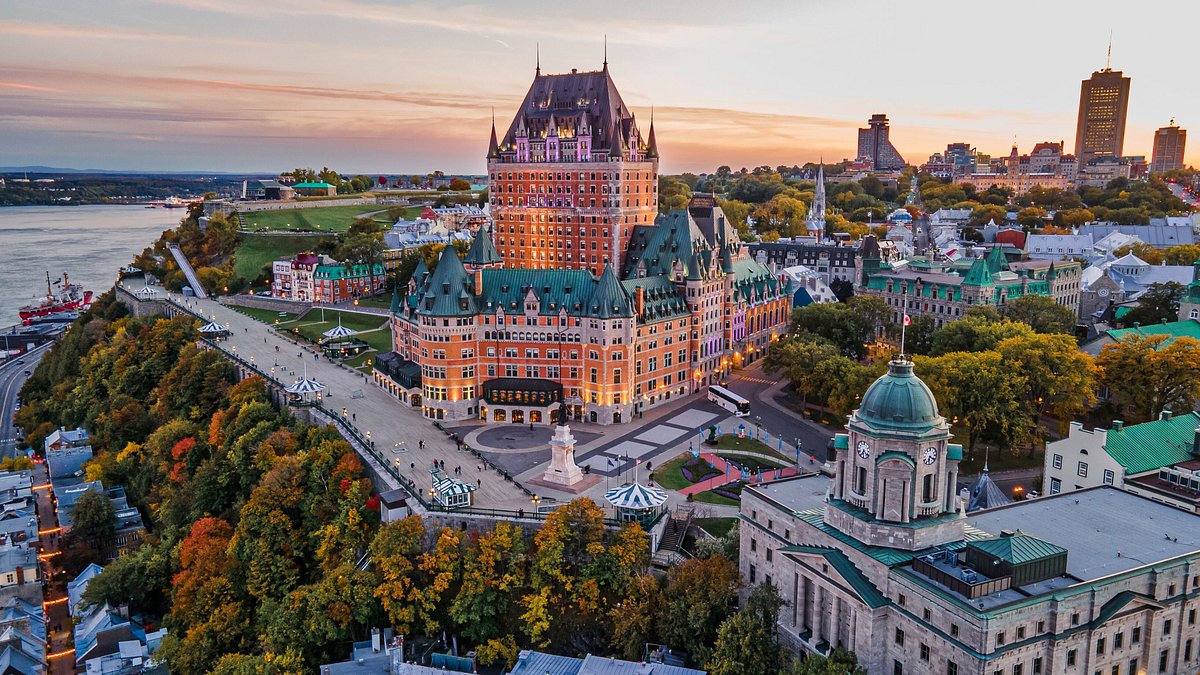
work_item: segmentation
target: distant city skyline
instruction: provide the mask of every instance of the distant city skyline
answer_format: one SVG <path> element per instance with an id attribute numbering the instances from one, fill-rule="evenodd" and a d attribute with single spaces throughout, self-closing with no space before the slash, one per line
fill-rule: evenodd
<path id="1" fill-rule="evenodd" d="M 0 7 L 0 165 L 36 165 L 123 170 L 194 170 L 272 172 L 304 165 L 364 173 L 413 172 L 484 173 L 492 109 L 500 120 L 510 119 L 533 78 L 535 45 L 540 45 L 542 72 L 600 69 L 607 34 L 609 68 L 639 123 L 647 127 L 653 104 L 664 173 L 711 171 L 724 163 L 734 168 L 854 159 L 857 130 L 876 112 L 888 115 L 892 142 L 908 162 L 917 165 L 952 142 L 966 142 L 993 156 L 1006 155 L 1014 139 L 1025 152 L 1043 140 L 1074 146 L 1080 82 L 1104 67 L 1110 29 L 1113 35 L 1112 66 L 1132 79 L 1123 153 L 1151 157 L 1155 131 L 1173 117 L 1183 129 L 1195 126 L 1200 97 L 1181 68 L 1191 57 L 1188 41 L 1161 39 L 1164 12 L 1179 26 L 1195 25 L 1200 9 L 1182 3 L 1143 6 L 1136 13 L 1115 2 L 1039 3 L 1022 0 L 995 11 L 938 0 L 898 12 L 896 3 L 766 2 L 740 13 L 714 1 L 615 4 L 604 12 L 572 1 L 545 6 L 532 2 L 448 6 L 344 0 L 296 0 L 288 4 L 259 6 L 234 0 L 116 0 L 103 6 L 69 0 L 57 3 Z M 1200 166 L 1200 147 L 1188 147 L 1184 164 Z M 1038 49 L 1010 47 L 1029 39 Z"/>

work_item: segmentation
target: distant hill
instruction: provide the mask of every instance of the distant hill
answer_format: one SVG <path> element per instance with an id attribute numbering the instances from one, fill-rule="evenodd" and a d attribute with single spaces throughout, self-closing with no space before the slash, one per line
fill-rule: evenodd
<path id="1" fill-rule="evenodd" d="M 92 169 L 82 169 L 32 165 L 28 166 L 0 166 L 0 174 L 59 174 L 109 175 L 156 176 L 213 176 L 217 175 L 230 176 L 261 176 L 274 175 L 278 172 L 257 172 L 201 171 L 148 171 L 126 170 Z"/>

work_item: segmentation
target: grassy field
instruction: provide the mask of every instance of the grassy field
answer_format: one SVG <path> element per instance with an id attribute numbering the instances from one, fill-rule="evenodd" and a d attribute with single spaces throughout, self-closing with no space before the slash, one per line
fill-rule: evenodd
<path id="1" fill-rule="evenodd" d="M 297 236 L 267 236 L 243 235 L 235 253 L 234 264 L 234 271 L 236 275 L 250 282 L 256 282 L 263 276 L 263 268 L 276 258 L 294 255 L 301 252 L 314 250 L 326 237 L 296 235 Z"/>
<path id="2" fill-rule="evenodd" d="M 281 324 L 295 320 L 299 314 L 291 313 L 286 313 L 286 316 L 278 316 L 278 311 L 265 309 L 229 305 L 232 309 L 267 324 L 272 325 L 278 320 Z"/>
<path id="3" fill-rule="evenodd" d="M 371 307 L 386 309 L 390 309 L 391 305 L 391 293 L 385 293 L 380 295 L 362 298 L 357 301 L 360 306 Z"/>
<path id="4" fill-rule="evenodd" d="M 748 452 L 753 452 L 773 457 L 785 462 L 793 462 L 794 458 L 781 453 L 774 448 L 748 436 L 740 439 L 734 434 L 727 434 L 718 438 L 717 449 L 738 450 Z M 707 442 L 703 445 L 709 449 L 713 448 Z"/>
<path id="5" fill-rule="evenodd" d="M 760 467 L 765 471 L 773 470 L 779 468 L 784 468 L 781 464 L 753 457 L 721 453 L 718 456 L 745 468 L 748 473 L 757 471 Z"/>
<path id="6" fill-rule="evenodd" d="M 285 231 L 344 232 L 355 219 L 367 213 L 374 213 L 375 220 L 390 226 L 393 222 L 386 216 L 386 207 L 368 204 L 354 204 L 271 211 L 239 213 L 243 229 L 251 231 L 263 229 L 277 231 Z M 423 207 L 409 207 L 406 212 L 406 218 L 411 218 L 420 213 Z"/>
<path id="7" fill-rule="evenodd" d="M 666 489 L 678 490 L 692 484 L 685 479 L 680 470 L 683 465 L 692 458 L 689 453 L 680 455 L 661 465 L 651 473 L 651 477 L 657 484 Z"/>
<path id="8" fill-rule="evenodd" d="M 740 505 L 740 501 L 716 494 L 710 491 L 706 491 L 693 495 L 694 501 L 705 503 L 720 505 L 735 506 Z"/>
<path id="9" fill-rule="evenodd" d="M 737 518 L 729 517 L 727 518 L 697 518 L 692 522 L 699 527 L 715 537 L 724 537 L 733 528 L 737 521 Z"/>
<path id="10" fill-rule="evenodd" d="M 341 325 L 354 331 L 375 331 L 384 327 L 388 319 L 382 315 L 364 314 L 337 310 L 312 308 L 297 320 L 294 326 L 290 327 L 293 331 L 314 341 L 322 338 L 324 332 L 338 325 L 340 320 Z M 360 336 L 365 341 L 370 342 L 371 335 Z"/>
<path id="11" fill-rule="evenodd" d="M 391 332 L 386 327 L 384 329 L 361 333 L 355 336 L 367 343 L 376 351 L 384 352 L 391 351 Z"/>

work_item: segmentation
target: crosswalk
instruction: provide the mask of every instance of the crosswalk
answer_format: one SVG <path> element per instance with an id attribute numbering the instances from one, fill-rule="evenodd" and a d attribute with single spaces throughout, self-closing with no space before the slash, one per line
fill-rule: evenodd
<path id="1" fill-rule="evenodd" d="M 778 380 L 776 380 L 758 377 L 739 377 L 738 381 L 752 382 L 754 383 L 772 385 L 778 383 Z"/>

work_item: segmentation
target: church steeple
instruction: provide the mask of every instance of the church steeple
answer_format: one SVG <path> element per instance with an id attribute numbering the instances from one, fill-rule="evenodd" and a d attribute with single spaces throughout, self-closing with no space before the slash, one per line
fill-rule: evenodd
<path id="1" fill-rule="evenodd" d="M 806 218 L 806 228 L 809 234 L 815 236 L 819 239 L 823 238 L 826 227 L 826 196 L 823 163 L 823 158 L 819 166 L 813 201 Z"/>

